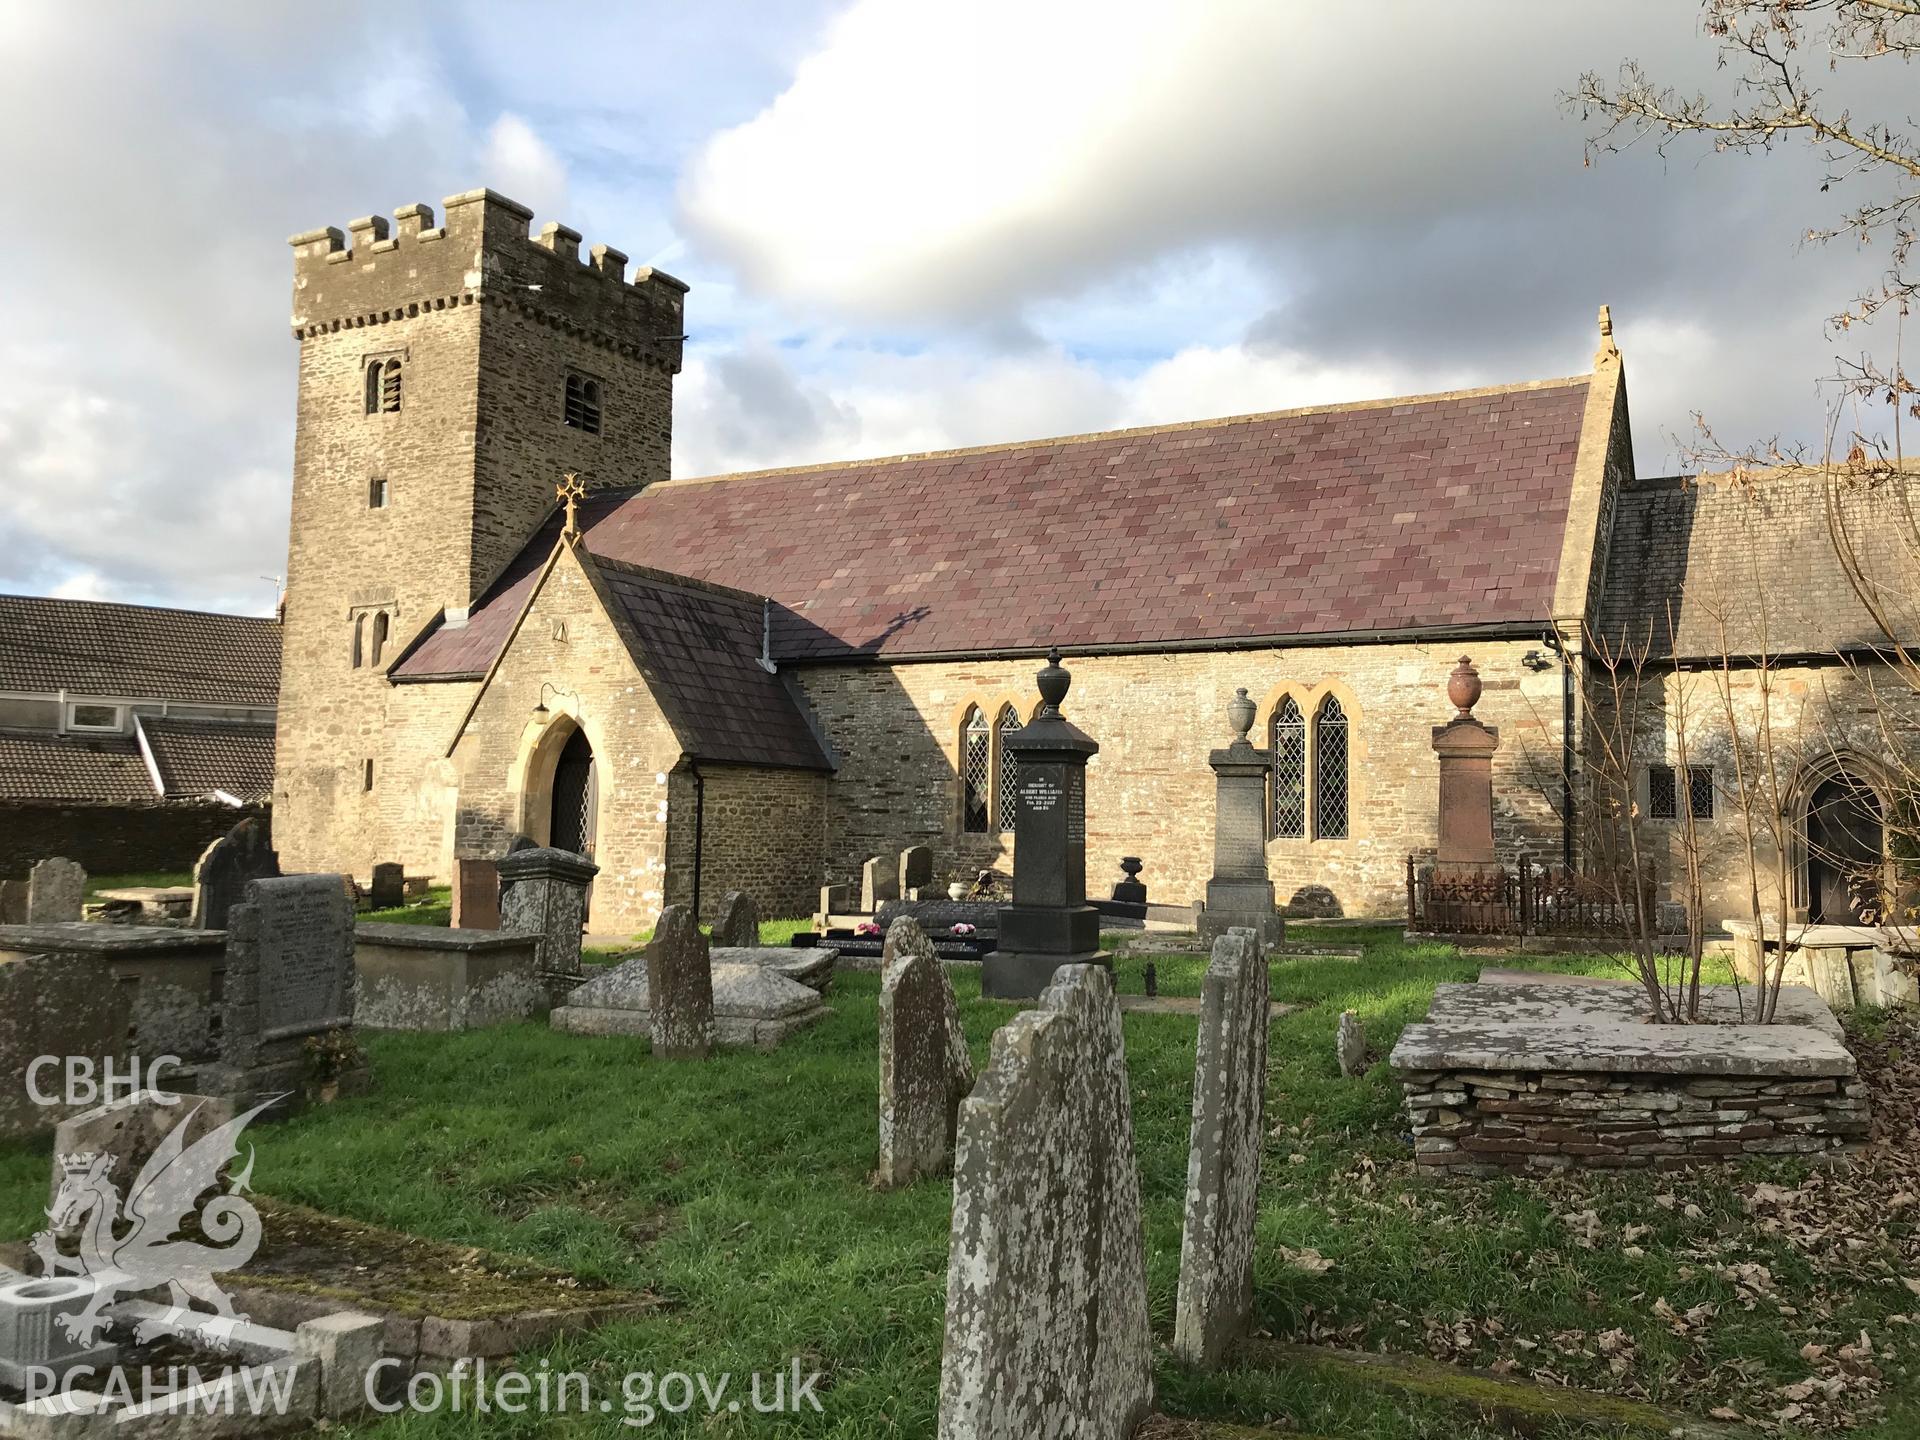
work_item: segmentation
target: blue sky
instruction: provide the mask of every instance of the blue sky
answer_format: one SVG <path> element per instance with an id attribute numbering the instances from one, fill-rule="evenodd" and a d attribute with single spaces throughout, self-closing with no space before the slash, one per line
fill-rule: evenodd
<path id="1" fill-rule="evenodd" d="M 1669 471 L 1697 411 L 1729 439 L 1818 438 L 1825 416 L 1814 384 L 1839 349 L 1821 323 L 1873 269 L 1847 246 L 1806 250 L 1800 236 L 1839 211 L 1812 157 L 1634 153 L 1585 165 L 1582 126 L 1559 102 L 1581 73 L 1637 56 L 1657 75 L 1724 94 L 1694 8 L 1668 0 L 1552 7 L 1509 0 L 1337 7 L 1199 0 L 1176 7 L 1121 0 L 654 5 L 153 4 L 0 8 L 0 161 L 9 206 L 0 249 L 10 295 L 0 338 L 0 589 L 262 611 L 284 561 L 295 351 L 287 333 L 290 233 L 486 184 L 689 282 L 689 348 L 676 394 L 676 474 L 698 474 L 1578 373 L 1592 355 L 1596 305 L 1612 303 L 1627 361 L 1640 470 Z M 1841 74 L 1831 82 L 1865 110 L 1892 114 L 1891 77 Z"/>

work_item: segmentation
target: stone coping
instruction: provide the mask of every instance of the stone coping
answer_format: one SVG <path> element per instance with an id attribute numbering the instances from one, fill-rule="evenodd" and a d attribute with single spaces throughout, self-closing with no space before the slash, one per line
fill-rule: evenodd
<path id="1" fill-rule="evenodd" d="M 1644 1020 L 1645 1000 L 1632 985 L 1496 984 L 1443 984 L 1437 987 L 1427 1021 L 1406 1027 L 1389 1061 L 1400 1072 L 1478 1071 L 1499 1072 L 1653 1073 L 1701 1076 L 1852 1076 L 1857 1068 L 1828 1006 L 1806 987 L 1782 987 L 1779 1024 L 1652 1025 Z M 1731 1020 L 1738 1012 L 1733 986 L 1707 986 L 1701 990 L 1704 1012 Z"/>
<path id="2" fill-rule="evenodd" d="M 360 922 L 355 925 L 356 943 L 403 949 L 473 952 L 488 952 L 526 948 L 537 944 L 539 936 L 535 934 L 475 928 L 458 928 L 385 922 Z"/>
<path id="3" fill-rule="evenodd" d="M 98 901 L 122 900 L 143 903 L 191 903 L 196 891 L 190 887 L 128 887 L 99 890 L 93 898 Z"/>
<path id="4" fill-rule="evenodd" d="M 121 957 L 180 951 L 198 951 L 225 945 L 226 931 L 177 927 L 112 925 L 81 921 L 50 924 L 0 926 L 0 950 L 39 954 L 88 954 Z"/>

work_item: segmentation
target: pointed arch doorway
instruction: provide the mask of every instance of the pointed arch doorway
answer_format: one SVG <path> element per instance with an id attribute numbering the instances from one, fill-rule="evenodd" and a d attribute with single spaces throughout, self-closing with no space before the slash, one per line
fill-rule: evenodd
<path id="1" fill-rule="evenodd" d="M 584 730 L 575 728 L 556 758 L 552 784 L 548 833 L 550 846 L 592 858 L 597 831 L 598 787 L 597 767 L 592 746 Z"/>
<path id="2" fill-rule="evenodd" d="M 1885 858 L 1885 827 L 1880 801 L 1872 787 L 1843 769 L 1823 780 L 1812 790 L 1807 803 L 1805 826 L 1807 900 L 1809 923 L 1848 925 L 1873 922 L 1879 908 Z"/>

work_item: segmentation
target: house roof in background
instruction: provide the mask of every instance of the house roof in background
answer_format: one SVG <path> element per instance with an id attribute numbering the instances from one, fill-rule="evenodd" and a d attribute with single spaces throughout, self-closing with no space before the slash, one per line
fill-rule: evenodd
<path id="1" fill-rule="evenodd" d="M 619 562 L 588 557 L 588 570 L 650 691 L 689 758 L 701 761 L 822 770 L 832 768 L 796 697 L 779 676 L 760 665 L 764 601 L 758 596 L 720 589 Z"/>
<path id="2" fill-rule="evenodd" d="M 91 804 L 118 804 L 156 801 L 156 797 L 145 763 L 133 738 L 123 736 L 85 737 L 0 731 L 0 800 L 21 800 Z"/>
<path id="3" fill-rule="evenodd" d="M 168 716 L 139 716 L 137 723 L 145 734 L 165 788 L 167 800 L 204 800 L 219 791 L 247 803 L 264 801 L 270 797 L 274 778 L 275 732 L 272 724 L 190 719 Z"/>
<path id="4" fill-rule="evenodd" d="M 198 703 L 267 707 L 276 705 L 279 685 L 281 639 L 279 623 L 270 619 L 87 601 L 0 595 L 0 690 L 39 692 L 66 690 L 79 694 Z"/>
<path id="5" fill-rule="evenodd" d="M 1815 654 L 1884 646 L 1887 637 L 1855 593 L 1835 549 L 1828 508 L 1828 478 L 1816 469 L 1766 471 L 1744 477 L 1669 477 L 1639 481 L 1620 493 L 1610 545 L 1606 588 L 1594 626 L 1610 645 L 1682 660 Z M 1833 481 L 1837 514 L 1869 581 L 1878 584 L 1896 630 L 1908 643 L 1920 638 L 1920 589 L 1912 582 L 1920 561 L 1915 554 L 1914 477 L 1857 478 L 1841 475 Z"/>
<path id="6" fill-rule="evenodd" d="M 579 511 L 585 546 L 593 555 L 772 597 L 772 652 L 782 662 L 1124 645 L 1154 645 L 1541 622 L 1550 618 L 1588 383 L 1587 376 L 1482 390 L 655 485 L 593 494 Z M 400 681 L 481 675 L 503 643 L 559 533 L 555 517 L 493 586 L 463 628 L 438 627 L 394 669 Z"/>

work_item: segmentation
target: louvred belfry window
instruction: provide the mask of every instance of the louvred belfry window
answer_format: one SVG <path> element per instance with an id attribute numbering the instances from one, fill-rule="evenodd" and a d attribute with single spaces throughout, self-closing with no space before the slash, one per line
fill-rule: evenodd
<path id="1" fill-rule="evenodd" d="M 594 435 L 601 433 L 601 387 L 598 381 L 578 375 L 569 375 L 566 381 L 563 419 L 566 426 Z"/>
<path id="2" fill-rule="evenodd" d="M 1338 700 L 1330 694 L 1323 699 L 1314 719 L 1314 831 L 1318 839 L 1344 839 L 1348 836 L 1349 813 L 1349 753 L 1347 717 Z"/>
<path id="3" fill-rule="evenodd" d="M 1271 726 L 1272 774 L 1272 838 L 1300 839 L 1306 836 L 1307 810 L 1307 733 L 1304 719 L 1295 700 L 1289 695 L 1274 713 Z"/>
<path id="4" fill-rule="evenodd" d="M 961 769 L 963 789 L 962 829 L 969 833 L 987 833 L 989 829 L 989 809 L 991 732 L 986 717 L 977 705 L 969 713 L 962 732 L 962 756 Z"/>
<path id="5" fill-rule="evenodd" d="M 386 413 L 399 413 L 402 400 L 402 362 L 397 358 L 372 361 L 367 367 L 365 379 L 365 406 L 367 414 Z"/>
<path id="6" fill-rule="evenodd" d="M 1014 833 L 1017 807 L 1018 766 L 1016 756 L 1004 743 L 1006 736 L 1023 727 L 1018 716 L 1010 706 L 1002 712 L 998 724 L 999 751 L 998 764 L 998 826 L 1000 833 Z"/>

